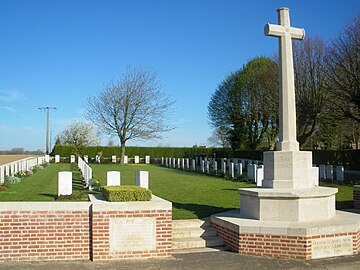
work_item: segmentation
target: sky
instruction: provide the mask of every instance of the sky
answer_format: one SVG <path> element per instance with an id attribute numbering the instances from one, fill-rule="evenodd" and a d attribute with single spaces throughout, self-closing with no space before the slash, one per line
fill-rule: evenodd
<path id="1" fill-rule="evenodd" d="M 50 111 L 50 126 L 53 146 L 55 138 L 74 120 L 84 120 L 84 112 L 87 98 L 97 94 L 109 81 L 120 79 L 128 66 L 143 66 L 156 70 L 166 93 L 176 102 L 170 116 L 171 124 L 177 128 L 165 134 L 163 140 L 151 141 L 129 141 L 127 145 L 152 146 L 182 146 L 205 145 L 212 132 L 207 115 L 207 106 L 216 88 L 229 73 L 242 67 L 248 61 L 257 56 L 273 56 L 277 51 L 278 42 L 275 38 L 264 36 L 264 24 L 277 22 L 277 8 L 290 7 L 291 26 L 304 28 L 307 36 L 317 36 L 329 42 L 335 38 L 347 22 L 360 11 L 360 0 L 316 0 L 288 1 L 264 0 L 250 1 L 228 0 L 45 0 L 0 0 L 0 151 L 20 147 L 30 150 L 45 149 L 46 113 L 37 108 L 49 106 L 58 108 Z M 109 136 L 103 134 L 102 144 L 107 145 Z"/>

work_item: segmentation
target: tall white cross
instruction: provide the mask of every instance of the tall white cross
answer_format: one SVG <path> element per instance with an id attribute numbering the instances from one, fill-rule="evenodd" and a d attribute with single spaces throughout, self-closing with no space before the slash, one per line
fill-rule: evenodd
<path id="1" fill-rule="evenodd" d="M 299 144 L 296 139 L 296 108 L 295 97 L 294 74 L 293 62 L 292 39 L 302 40 L 305 36 L 305 30 L 301 28 L 295 28 L 290 26 L 289 8 L 278 8 L 278 17 L 279 25 L 270 24 L 266 24 L 264 31 L 266 36 L 273 36 L 279 38 L 279 65 L 280 95 L 280 129 L 279 142 L 277 145 L 277 150 L 288 151 L 299 151 Z"/>

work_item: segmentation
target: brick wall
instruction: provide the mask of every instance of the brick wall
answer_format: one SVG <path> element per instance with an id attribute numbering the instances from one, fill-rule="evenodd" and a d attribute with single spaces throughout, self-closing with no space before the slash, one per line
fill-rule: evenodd
<path id="1" fill-rule="evenodd" d="M 360 209 L 360 185 L 356 185 L 354 186 L 353 187 L 353 198 L 354 208 L 356 208 Z"/>
<path id="2" fill-rule="evenodd" d="M 298 259 L 306 259 L 304 260 L 312 259 L 312 243 L 313 239 L 324 238 L 332 238 L 342 236 L 352 236 L 352 243 L 353 254 L 358 254 L 360 251 L 360 231 L 344 233 L 312 236 L 307 237 L 301 236 L 272 235 L 244 233 L 237 233 L 225 227 L 220 226 L 212 222 L 212 226 L 216 229 L 218 233 L 224 240 L 227 247 L 233 251 L 242 254 L 262 256 Z"/>
<path id="3" fill-rule="evenodd" d="M 50 209 L 42 206 L 34 210 L 0 210 L 0 261 L 7 260 L 24 260 L 28 261 L 32 260 L 36 261 L 49 260 L 82 260 L 90 258 L 89 239 L 89 217 L 88 204 L 82 205 L 79 210 L 65 209 L 59 202 L 59 210 Z M 24 203 L 18 203 L 25 207 Z M 15 205 L 17 203 L 6 203 Z"/>
<path id="4" fill-rule="evenodd" d="M 66 260 L 100 260 L 129 259 L 171 256 L 172 246 L 172 212 L 171 203 L 154 196 L 151 202 L 108 203 L 94 198 L 89 202 L 6 202 L 0 203 L 0 261 L 21 261 Z M 149 221 L 153 226 L 153 233 L 146 235 L 145 230 L 138 230 L 134 238 L 149 239 L 155 243 L 151 249 L 141 245 L 136 246 L 136 250 L 124 250 L 119 252 L 111 248 L 111 243 L 117 247 L 123 248 L 118 244 L 117 235 L 111 237 L 112 231 L 111 224 L 126 224 L 129 220 L 141 224 Z M 125 241 L 124 245 L 129 244 Z"/>
<path id="5" fill-rule="evenodd" d="M 121 212 L 111 211 L 93 211 L 92 229 L 93 241 L 93 246 L 92 261 L 101 261 L 119 259 L 131 259 L 157 257 L 166 257 L 171 256 L 172 246 L 172 210 L 138 210 L 136 211 L 125 211 Z M 139 219 L 140 223 L 143 218 L 155 219 L 156 241 L 156 245 L 153 249 L 138 250 L 134 250 L 130 247 L 128 250 L 116 251 L 112 251 L 110 247 L 111 236 L 110 233 L 110 220 L 113 219 L 117 220 L 134 219 Z M 141 242 L 136 244 L 141 246 Z M 129 241 L 137 241 L 135 239 Z"/>

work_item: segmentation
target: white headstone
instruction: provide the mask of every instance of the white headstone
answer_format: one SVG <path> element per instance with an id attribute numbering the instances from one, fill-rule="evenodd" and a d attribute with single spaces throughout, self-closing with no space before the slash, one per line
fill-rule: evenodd
<path id="1" fill-rule="evenodd" d="M 205 161 L 203 160 L 202 159 L 200 164 L 201 168 L 201 172 L 204 173 L 205 173 Z"/>
<path id="2" fill-rule="evenodd" d="M 344 181 L 344 167 L 342 166 L 336 166 L 336 181 L 341 183 L 342 182 Z"/>
<path id="3" fill-rule="evenodd" d="M 181 169 L 183 169 L 184 171 L 185 167 L 185 160 L 183 157 L 181 160 Z"/>
<path id="4" fill-rule="evenodd" d="M 228 164 L 229 176 L 230 178 L 234 178 L 235 177 L 234 170 L 234 164 L 233 162 L 229 162 Z"/>
<path id="5" fill-rule="evenodd" d="M 60 161 L 60 155 L 55 155 L 55 163 L 59 163 Z"/>
<path id="6" fill-rule="evenodd" d="M 95 158 L 96 162 L 97 163 L 101 163 L 100 156 L 98 155 L 97 154 Z"/>
<path id="7" fill-rule="evenodd" d="M 58 196 L 63 195 L 72 195 L 72 172 L 68 172 L 64 171 L 58 173 Z"/>
<path id="8" fill-rule="evenodd" d="M 206 173 L 209 174 L 210 174 L 210 162 L 208 160 L 204 160 L 206 161 L 206 166 L 205 164 L 206 168 Z"/>
<path id="9" fill-rule="evenodd" d="M 217 165 L 217 161 L 214 160 L 213 165 L 213 171 L 216 176 L 217 174 L 217 169 L 218 171 Z"/>
<path id="10" fill-rule="evenodd" d="M 150 156 L 148 155 L 146 156 L 145 157 L 145 164 L 150 164 Z"/>
<path id="11" fill-rule="evenodd" d="M 88 155 L 84 155 L 84 160 L 87 164 L 88 162 Z"/>
<path id="12" fill-rule="evenodd" d="M 121 173 L 118 171 L 108 171 L 107 174 L 107 186 L 120 186 L 121 184 Z"/>
<path id="13" fill-rule="evenodd" d="M 45 155 L 45 162 L 48 163 L 50 162 L 50 156 L 49 155 Z"/>
<path id="14" fill-rule="evenodd" d="M 71 155 L 70 158 L 70 163 L 75 163 L 75 155 Z"/>
<path id="15" fill-rule="evenodd" d="M 116 163 L 117 161 L 116 155 L 112 155 L 112 163 Z"/>
<path id="16" fill-rule="evenodd" d="M 135 185 L 148 189 L 149 187 L 149 173 L 146 171 L 137 171 L 135 174 Z"/>
<path id="17" fill-rule="evenodd" d="M 318 186 L 319 186 L 319 168 L 317 167 L 312 167 L 312 172 L 313 182 L 315 187 Z"/>
<path id="18" fill-rule="evenodd" d="M 176 158 L 173 158 L 172 161 L 173 168 L 176 168 Z"/>
<path id="19" fill-rule="evenodd" d="M 190 168 L 189 164 L 189 160 L 187 157 L 186 162 L 186 169 L 189 170 Z"/>
<path id="20" fill-rule="evenodd" d="M 264 169 L 263 165 L 261 165 L 257 167 L 256 176 L 256 185 L 260 187 L 262 186 L 262 182 L 264 178 Z M 256 163 L 255 166 L 257 166 Z"/>
<path id="21" fill-rule="evenodd" d="M 164 157 L 161 157 L 161 165 L 164 165 Z"/>
<path id="22" fill-rule="evenodd" d="M 240 178 L 241 177 L 243 172 L 242 171 L 242 163 L 237 163 L 236 169 L 237 173 L 237 177 Z"/>
<path id="23" fill-rule="evenodd" d="M 324 165 L 319 165 L 319 179 L 322 180 L 326 179 L 326 166 Z"/>
<path id="24" fill-rule="evenodd" d="M 252 181 L 256 181 L 256 175 L 257 169 L 257 165 L 253 164 L 248 164 L 247 168 L 248 180 Z"/>
<path id="25" fill-rule="evenodd" d="M 124 164 L 128 164 L 128 156 L 124 155 Z"/>
<path id="26" fill-rule="evenodd" d="M 192 171 L 196 171 L 196 160 L 194 159 L 192 159 Z"/>
<path id="27" fill-rule="evenodd" d="M 134 162 L 135 164 L 139 164 L 140 160 L 139 156 L 135 156 L 134 158 Z"/>
<path id="28" fill-rule="evenodd" d="M 333 165 L 327 165 L 326 168 L 326 179 L 331 181 L 332 183 L 334 179 L 333 169 Z"/>

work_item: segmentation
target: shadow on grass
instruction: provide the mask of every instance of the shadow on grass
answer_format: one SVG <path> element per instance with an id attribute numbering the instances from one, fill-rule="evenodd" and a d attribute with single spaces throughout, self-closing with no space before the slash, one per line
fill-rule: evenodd
<path id="1" fill-rule="evenodd" d="M 172 204 L 174 208 L 181 209 L 183 209 L 191 212 L 199 218 L 202 218 L 207 217 L 213 214 L 224 212 L 234 209 L 235 208 L 227 208 L 214 206 L 197 204 L 186 204 L 173 202 Z"/>
<path id="2" fill-rule="evenodd" d="M 344 209 L 348 209 L 353 208 L 353 201 L 336 201 L 336 208 L 337 210 Z"/>
<path id="3" fill-rule="evenodd" d="M 55 194 L 41 193 L 43 194 L 39 194 L 37 195 L 48 197 L 49 197 L 54 199 L 58 196 Z"/>

